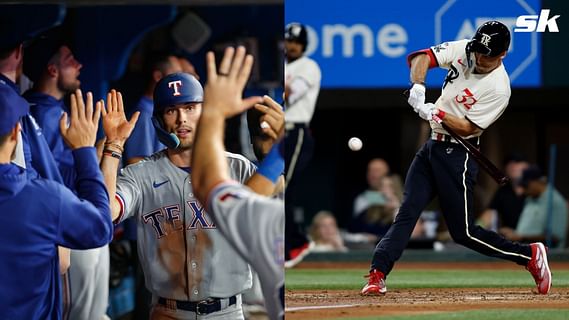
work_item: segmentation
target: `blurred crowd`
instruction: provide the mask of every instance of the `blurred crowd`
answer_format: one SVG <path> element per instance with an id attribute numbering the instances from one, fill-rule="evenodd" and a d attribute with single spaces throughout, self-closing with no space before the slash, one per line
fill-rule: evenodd
<path id="1" fill-rule="evenodd" d="M 568 204 L 566 198 L 553 186 L 548 183 L 546 174 L 536 164 L 530 164 L 523 155 L 515 153 L 508 156 L 503 163 L 503 170 L 510 179 L 508 183 L 498 188 L 487 207 L 478 214 L 477 223 L 483 227 L 498 232 L 507 239 L 525 243 L 540 241 L 550 244 L 550 248 L 567 248 L 568 220 Z M 351 249 L 372 248 L 385 234 L 394 221 L 403 198 L 403 183 L 399 175 L 390 172 L 390 166 L 383 158 L 373 158 L 368 162 L 366 178 L 368 187 L 355 197 L 349 225 L 338 226 L 334 213 L 329 211 L 319 211 L 313 218 L 309 228 L 309 237 L 314 244 L 311 248 L 310 252 L 346 252 Z M 423 248 L 441 250 L 453 243 L 435 201 L 420 216 L 414 229 L 408 246 L 412 248 Z"/>

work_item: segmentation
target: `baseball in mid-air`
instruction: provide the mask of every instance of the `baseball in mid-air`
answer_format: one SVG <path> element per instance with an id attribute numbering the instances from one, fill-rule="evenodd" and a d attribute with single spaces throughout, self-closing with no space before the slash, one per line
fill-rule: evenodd
<path id="1" fill-rule="evenodd" d="M 362 148 L 363 144 L 362 140 L 356 137 L 353 137 L 349 139 L 348 144 L 349 148 L 353 151 L 358 151 Z"/>

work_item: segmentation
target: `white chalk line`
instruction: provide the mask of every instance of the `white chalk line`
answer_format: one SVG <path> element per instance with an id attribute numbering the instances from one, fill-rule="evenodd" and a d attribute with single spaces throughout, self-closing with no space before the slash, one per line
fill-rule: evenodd
<path id="1" fill-rule="evenodd" d="M 293 307 L 289 307 L 285 308 L 285 312 L 299 311 L 310 310 L 329 309 L 340 308 L 348 308 L 362 306 L 367 304 L 346 304 L 344 305 L 334 305 L 314 306 L 309 306 Z"/>

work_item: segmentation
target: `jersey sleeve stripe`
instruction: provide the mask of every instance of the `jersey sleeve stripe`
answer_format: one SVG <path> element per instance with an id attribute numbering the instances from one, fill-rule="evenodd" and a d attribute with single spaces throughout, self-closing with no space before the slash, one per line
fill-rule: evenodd
<path id="1" fill-rule="evenodd" d="M 209 192 L 206 198 L 206 203 L 202 205 L 206 206 L 206 211 L 209 211 L 211 207 L 211 202 L 218 193 L 226 187 L 239 184 L 235 181 L 233 180 L 225 180 L 217 183 Z"/>
<path id="2" fill-rule="evenodd" d="M 116 193 L 115 196 L 115 198 L 119 204 L 120 208 L 119 215 L 113 222 L 115 224 L 117 224 L 121 222 L 124 215 L 124 209 L 125 205 L 124 204 L 124 200 L 120 194 Z"/>
<path id="3" fill-rule="evenodd" d="M 407 61 L 409 68 L 411 65 L 411 60 L 416 56 L 420 54 L 426 54 L 429 58 L 430 62 L 429 64 L 429 68 L 432 68 L 440 66 L 439 65 L 438 61 L 431 48 L 420 50 L 410 53 L 407 57 Z"/>

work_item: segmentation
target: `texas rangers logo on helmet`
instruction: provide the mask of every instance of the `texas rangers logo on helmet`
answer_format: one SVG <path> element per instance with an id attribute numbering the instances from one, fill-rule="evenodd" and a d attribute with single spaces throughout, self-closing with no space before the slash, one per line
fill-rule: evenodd
<path id="1" fill-rule="evenodd" d="M 489 43 L 491 39 L 491 36 L 488 35 L 484 33 L 482 35 L 481 41 L 480 39 L 482 45 L 489 47 Z"/>
<path id="2" fill-rule="evenodd" d="M 168 87 L 174 89 L 173 96 L 177 96 L 181 95 L 179 89 L 182 85 L 182 81 L 181 80 L 178 80 L 174 81 L 168 82 Z"/>

